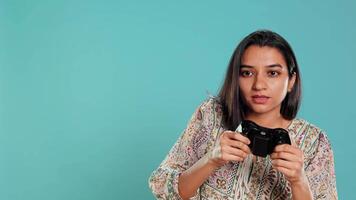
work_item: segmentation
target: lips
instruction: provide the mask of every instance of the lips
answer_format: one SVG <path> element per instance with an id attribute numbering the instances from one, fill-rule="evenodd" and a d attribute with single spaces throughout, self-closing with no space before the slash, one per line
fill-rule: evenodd
<path id="1" fill-rule="evenodd" d="M 267 103 L 267 102 L 270 97 L 262 95 L 253 95 L 252 98 L 253 103 L 259 104 L 263 104 Z"/>

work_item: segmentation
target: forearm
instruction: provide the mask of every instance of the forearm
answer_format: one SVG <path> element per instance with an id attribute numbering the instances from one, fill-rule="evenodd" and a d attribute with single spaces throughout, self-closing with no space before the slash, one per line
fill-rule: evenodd
<path id="1" fill-rule="evenodd" d="M 192 166 L 181 174 L 178 182 L 179 194 L 184 200 L 194 196 L 197 190 L 204 182 L 213 172 L 219 166 L 217 166 L 210 161 L 209 160 L 209 154 L 207 154 L 199 160 Z"/>
<path id="2" fill-rule="evenodd" d="M 309 186 L 309 184 L 308 180 L 304 180 L 304 181 L 292 184 L 291 185 L 293 200 L 312 200 L 313 198 L 311 190 Z"/>

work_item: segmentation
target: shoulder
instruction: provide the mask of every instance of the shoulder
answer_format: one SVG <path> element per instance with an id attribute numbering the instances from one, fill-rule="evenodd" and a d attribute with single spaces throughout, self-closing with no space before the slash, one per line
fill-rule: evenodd
<path id="1" fill-rule="evenodd" d="M 291 127 L 290 126 L 292 136 L 297 145 L 303 150 L 305 154 L 308 154 L 305 156 L 313 156 L 316 152 L 318 148 L 318 147 L 322 146 L 327 148 L 331 150 L 331 145 L 326 132 L 325 130 L 310 122 L 304 119 L 298 118 L 299 119 L 294 119 L 294 121 Z"/>
<path id="2" fill-rule="evenodd" d="M 196 113 L 192 116 L 194 117 L 194 122 L 198 122 L 200 129 L 207 129 L 204 131 L 210 132 L 214 132 L 215 135 L 216 130 L 220 130 L 221 126 L 222 116 L 222 107 L 218 98 L 214 96 L 208 96 L 198 107 L 195 112 Z"/>
<path id="3" fill-rule="evenodd" d="M 220 101 L 218 97 L 209 95 L 199 106 L 197 110 L 203 115 L 222 115 L 222 107 Z"/>
<path id="4" fill-rule="evenodd" d="M 297 119 L 294 119 L 292 124 L 289 128 L 289 129 L 296 138 L 297 139 L 302 140 L 299 142 L 306 142 L 305 140 L 309 138 L 310 139 L 315 139 L 321 136 L 326 137 L 326 131 L 314 124 L 304 119 L 300 118 L 295 118 Z"/>

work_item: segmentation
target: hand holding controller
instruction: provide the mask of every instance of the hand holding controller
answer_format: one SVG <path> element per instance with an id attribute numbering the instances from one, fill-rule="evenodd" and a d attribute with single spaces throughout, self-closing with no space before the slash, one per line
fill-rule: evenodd
<path id="1" fill-rule="evenodd" d="M 278 128 L 272 129 L 260 126 L 253 122 L 248 120 L 243 120 L 241 124 L 242 128 L 242 134 L 249 138 L 251 142 L 248 146 L 249 146 L 253 154 L 258 156 L 265 157 L 273 152 L 273 151 L 275 147 L 276 146 L 280 144 L 291 144 L 291 141 L 289 137 L 288 131 L 282 128 Z"/>

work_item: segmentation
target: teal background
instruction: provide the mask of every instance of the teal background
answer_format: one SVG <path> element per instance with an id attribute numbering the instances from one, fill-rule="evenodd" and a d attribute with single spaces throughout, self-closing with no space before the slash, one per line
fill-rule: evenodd
<path id="1" fill-rule="evenodd" d="M 327 131 L 334 150 L 339 199 L 356 199 L 354 189 L 356 153 L 354 144 L 356 137 L 355 77 L 356 49 L 355 3 L 351 1 L 235 1 L 103 1 L 72 1 L 18 0 L 8 1 L 0 0 L 0 200 L 42 200 L 147 199 L 154 199 L 148 187 L 148 176 L 158 166 L 187 124 L 190 117 L 196 108 L 207 96 L 207 91 L 215 95 L 224 77 L 228 61 L 236 45 L 243 37 L 259 28 L 267 28 L 278 32 L 290 42 L 295 51 L 301 68 L 303 83 L 303 103 L 299 115 Z"/>

